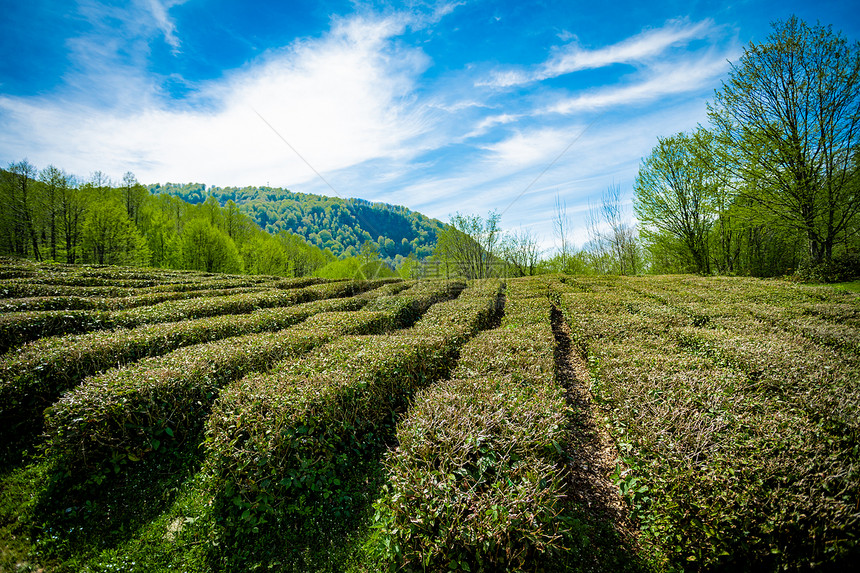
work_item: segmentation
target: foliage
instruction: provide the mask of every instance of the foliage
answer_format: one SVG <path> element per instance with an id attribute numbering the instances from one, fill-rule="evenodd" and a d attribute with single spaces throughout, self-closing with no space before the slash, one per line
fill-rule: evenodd
<path id="1" fill-rule="evenodd" d="M 561 461 L 565 435 L 565 399 L 554 379 L 553 350 L 555 342 L 549 323 L 550 303 L 545 295 L 534 304 L 524 303 L 528 290 L 517 285 L 507 292 L 512 312 L 506 312 L 501 327 L 481 333 L 462 348 L 460 359 L 451 379 L 419 393 L 407 417 L 397 427 L 398 448 L 388 452 L 385 463 L 389 481 L 376 505 L 374 545 L 395 570 L 435 570 L 443 568 L 472 571 L 537 569 L 562 549 L 571 533 L 569 516 L 564 516 L 564 469 Z"/>
<path id="2" fill-rule="evenodd" d="M 286 276 L 306 276 L 335 258 L 330 252 L 309 244 L 301 237 L 286 230 L 273 235 L 263 230 L 230 199 L 222 207 L 214 197 L 202 197 L 193 205 L 167 194 L 150 194 L 129 171 L 117 187 L 101 172 L 95 172 L 86 183 L 51 165 L 40 171 L 25 161 L 11 164 L 8 170 L 0 170 L 0 256 L 8 255 L 65 262 L 195 269 L 207 272 L 247 273 Z M 390 239 L 375 237 L 388 247 Z"/>
<path id="3" fill-rule="evenodd" d="M 623 457 L 616 475 L 641 525 L 650 559 L 664 567 L 686 569 L 693 562 L 697 568 L 792 569 L 823 563 L 847 563 L 856 556 L 857 500 L 860 484 L 856 471 L 858 378 L 856 300 L 835 291 L 739 279 L 705 279 L 690 277 L 658 277 L 639 280 L 567 280 L 576 290 L 560 300 L 579 344 L 588 350 L 595 391 Z"/>
<path id="4" fill-rule="evenodd" d="M 452 216 L 448 226 L 438 233 L 436 246 L 433 252 L 434 258 L 440 261 L 444 268 L 445 276 L 462 276 L 467 279 L 484 279 L 498 274 L 497 251 L 500 235 L 499 223 L 500 217 L 495 213 L 490 213 L 485 221 L 478 215 L 469 216 L 458 213 Z"/>
<path id="5" fill-rule="evenodd" d="M 860 196 L 856 191 L 860 180 L 857 144 L 860 124 L 860 45 L 821 24 L 810 26 L 794 17 L 773 23 L 773 32 L 765 42 L 749 44 L 708 107 L 710 127 L 699 127 L 694 133 L 662 138 L 643 162 L 635 185 L 637 215 L 643 223 L 643 237 L 652 258 L 652 272 L 686 272 L 780 276 L 798 271 L 800 278 L 823 278 L 839 274 L 832 260 L 843 252 L 857 251 Z"/>
<path id="6" fill-rule="evenodd" d="M 635 201 L 634 207 L 637 215 L 644 227 L 643 233 L 648 237 L 655 229 L 657 236 L 668 235 L 676 240 L 683 256 L 687 257 L 694 270 L 702 274 L 710 274 L 710 256 L 708 241 L 715 211 L 716 184 L 709 158 L 710 133 L 702 129 L 691 135 L 682 134 L 658 139 L 658 144 L 649 156 L 643 160 L 634 185 Z"/>
<path id="7" fill-rule="evenodd" d="M 815 264 L 831 260 L 834 247 L 845 240 L 860 209 L 860 197 L 856 194 L 858 129 L 860 125 L 860 43 L 851 44 L 841 35 L 822 25 L 809 26 L 794 16 L 785 21 L 774 23 L 774 31 L 765 44 L 750 44 L 709 107 L 711 121 L 727 155 L 725 163 L 729 173 L 750 184 L 740 192 L 763 211 L 776 215 L 778 223 L 803 234 L 807 240 L 811 261 Z"/>
<path id="8" fill-rule="evenodd" d="M 390 264 L 397 256 L 423 258 L 430 255 L 438 233 L 443 227 L 440 222 L 403 207 L 365 201 L 360 199 L 344 199 L 292 192 L 286 189 L 266 187 L 223 188 L 194 184 L 181 185 L 168 183 L 149 186 L 153 194 L 169 194 L 193 204 L 203 203 L 207 197 L 214 197 L 221 206 L 233 202 L 241 213 L 249 217 L 261 228 L 272 234 L 287 233 L 297 235 L 321 251 L 328 250 L 337 258 L 356 256 L 365 242 L 370 241 L 378 250 L 381 258 Z"/>

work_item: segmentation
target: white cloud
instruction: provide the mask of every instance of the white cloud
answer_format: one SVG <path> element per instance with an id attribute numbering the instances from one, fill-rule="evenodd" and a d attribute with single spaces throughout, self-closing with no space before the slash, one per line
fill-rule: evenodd
<path id="1" fill-rule="evenodd" d="M 155 21 L 157 26 L 162 32 L 164 36 L 165 42 L 173 48 L 176 54 L 180 47 L 180 42 L 176 35 L 176 29 L 175 25 L 168 15 L 169 8 L 175 5 L 182 3 L 182 1 L 169 1 L 165 3 L 159 0 L 147 0 L 148 7 Z"/>
<path id="2" fill-rule="evenodd" d="M 674 46 L 685 45 L 693 40 L 708 37 L 714 33 L 714 26 L 709 20 L 694 24 L 681 20 L 674 20 L 669 22 L 662 28 L 644 31 L 619 43 L 596 50 L 587 50 L 576 44 L 571 44 L 560 50 L 549 60 L 542 65 L 533 78 L 539 80 L 551 78 L 581 70 L 592 69 L 620 63 L 627 64 L 647 61 L 663 54 L 668 49 Z"/>
<path id="3" fill-rule="evenodd" d="M 475 85 L 505 88 L 540 81 L 583 70 L 599 68 L 615 64 L 641 64 L 651 62 L 671 48 L 687 44 L 694 40 L 714 36 L 718 29 L 708 20 L 692 24 L 685 20 L 671 20 L 662 28 L 648 30 L 615 44 L 594 50 L 589 50 L 582 47 L 575 41 L 562 48 L 556 50 L 552 57 L 530 70 L 512 68 L 493 71 L 490 78 Z"/>
<path id="4" fill-rule="evenodd" d="M 724 54 L 713 54 L 699 60 L 680 63 L 662 64 L 651 70 L 645 80 L 627 85 L 598 88 L 573 97 L 564 98 L 554 104 L 542 109 L 541 113 L 555 113 L 568 114 L 653 101 L 665 96 L 699 90 L 706 88 L 710 89 L 716 84 L 716 80 L 727 71 L 729 67 Z"/>
<path id="5" fill-rule="evenodd" d="M 290 48 L 271 52 L 261 60 L 228 74 L 225 79 L 202 85 L 192 102 L 210 102 L 206 107 L 190 105 L 180 109 L 166 105 L 150 89 L 127 95 L 121 111 L 51 99 L 0 98 L 0 118 L 9 133 L 19 136 L 15 145 L 0 143 L 0 155 L 13 159 L 22 155 L 39 164 L 53 163 L 73 172 L 86 173 L 96 168 L 116 176 L 132 168 L 141 181 L 184 181 L 204 173 L 208 183 L 223 185 L 258 184 L 264 180 L 284 187 L 316 176 L 256 114 L 255 110 L 320 172 L 329 172 L 380 157 L 406 157 L 411 153 L 408 142 L 428 129 L 421 113 L 416 111 L 411 96 L 416 76 L 427 66 L 427 59 L 419 50 L 396 47 L 390 39 L 401 32 L 404 24 L 396 19 L 355 19 L 337 21 L 330 32 L 320 39 L 297 42 Z"/>

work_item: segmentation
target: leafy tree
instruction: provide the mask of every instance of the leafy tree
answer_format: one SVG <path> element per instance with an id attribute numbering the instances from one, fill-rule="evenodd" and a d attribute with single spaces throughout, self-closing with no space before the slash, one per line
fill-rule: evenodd
<path id="1" fill-rule="evenodd" d="M 232 239 L 223 231 L 214 226 L 207 218 L 195 218 L 185 224 L 181 236 L 182 268 L 212 272 L 216 272 L 237 274 L 243 272 L 243 264 L 237 248 Z"/>
<path id="2" fill-rule="evenodd" d="M 88 261 L 102 265 L 145 265 L 149 263 L 150 256 L 146 241 L 128 217 L 124 207 L 117 200 L 94 202 L 83 225 L 82 238 L 85 255 Z"/>
<path id="3" fill-rule="evenodd" d="M 25 160 L 10 165 L 4 186 L 5 190 L 5 199 L 8 203 L 9 222 L 13 230 L 9 235 L 9 240 L 14 254 L 26 256 L 28 252 L 28 242 L 32 249 L 33 257 L 37 260 L 42 260 L 34 219 L 34 211 L 36 207 L 35 194 L 35 179 L 37 175 L 37 168 Z"/>
<path id="4" fill-rule="evenodd" d="M 146 229 L 145 234 L 149 248 L 152 266 L 164 268 L 181 268 L 181 246 L 175 222 L 170 218 L 169 213 L 159 209 L 154 209 L 146 219 Z"/>
<path id="5" fill-rule="evenodd" d="M 58 222 L 58 216 L 60 212 L 59 202 L 69 183 L 69 178 L 67 174 L 53 165 L 49 165 L 39 173 L 39 180 L 44 184 L 44 190 L 41 209 L 46 218 L 49 234 L 50 256 L 53 261 L 58 260 L 57 249 L 60 226 Z"/>
<path id="6" fill-rule="evenodd" d="M 860 137 L 860 51 L 858 42 L 849 44 L 843 36 L 822 25 L 809 26 L 793 16 L 786 21 L 773 23 L 774 31 L 764 44 L 751 43 L 709 107 L 710 119 L 727 156 L 725 164 L 733 176 L 742 182 L 739 188 L 746 200 L 774 216 L 775 223 L 802 233 L 807 240 L 809 257 L 814 264 L 831 260 L 834 247 L 848 240 L 858 229 L 854 223 L 860 209 L 860 195 L 856 189 L 857 148 Z"/>
<path id="7" fill-rule="evenodd" d="M 126 208 L 129 218 L 136 225 L 140 225 L 141 221 L 141 209 L 145 200 L 149 194 L 145 187 L 139 183 L 133 173 L 129 171 L 124 174 L 121 189 L 123 202 Z"/>
<path id="8" fill-rule="evenodd" d="M 680 133 L 673 136 L 658 139 L 658 144 L 647 158 L 643 160 L 634 184 L 634 210 L 643 227 L 642 234 L 653 244 L 668 244 L 659 235 L 667 235 L 677 240 L 676 244 L 682 249 L 681 254 L 693 271 L 704 274 L 710 274 L 709 234 L 716 214 L 715 198 L 719 181 L 714 174 L 714 168 L 708 158 L 713 156 L 707 152 L 713 136 L 707 131 L 701 128 L 691 135 Z"/>

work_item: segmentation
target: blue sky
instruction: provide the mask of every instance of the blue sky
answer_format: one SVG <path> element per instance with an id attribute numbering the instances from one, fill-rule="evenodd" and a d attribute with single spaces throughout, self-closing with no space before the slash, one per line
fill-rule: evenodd
<path id="1" fill-rule="evenodd" d="M 795 14 L 808 22 L 830 24 L 854 42 L 860 35 L 860 10 L 854 1 L 668 1 L 414 2 L 201 0 L 139 0 L 107 2 L 96 0 L 3 0 L 0 24 L 0 161 L 5 165 L 25 158 L 40 168 L 53 164 L 85 179 L 98 169 L 117 181 L 130 170 L 144 183 L 197 182 L 218 186 L 270 185 L 305 192 L 398 203 L 445 221 L 455 212 L 485 215 L 493 209 L 501 213 L 504 229 L 530 231 L 548 250 L 554 246 L 552 224 L 556 196 L 565 201 L 576 244 L 586 241 L 586 214 L 609 185 L 618 184 L 629 202 L 639 162 L 655 146 L 657 136 L 687 131 L 706 121 L 706 103 L 748 43 L 767 39 L 771 22 Z"/>

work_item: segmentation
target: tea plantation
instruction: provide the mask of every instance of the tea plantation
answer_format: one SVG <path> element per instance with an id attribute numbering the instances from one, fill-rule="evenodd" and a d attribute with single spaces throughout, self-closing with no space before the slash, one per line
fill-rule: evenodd
<path id="1" fill-rule="evenodd" d="M 847 570 L 860 562 L 860 297 L 835 289 L 745 278 L 546 276 L 476 281 L 344 280 L 214 275 L 196 272 L 59 265 L 2 260 L 0 281 L 0 571 L 554 571 Z"/>

